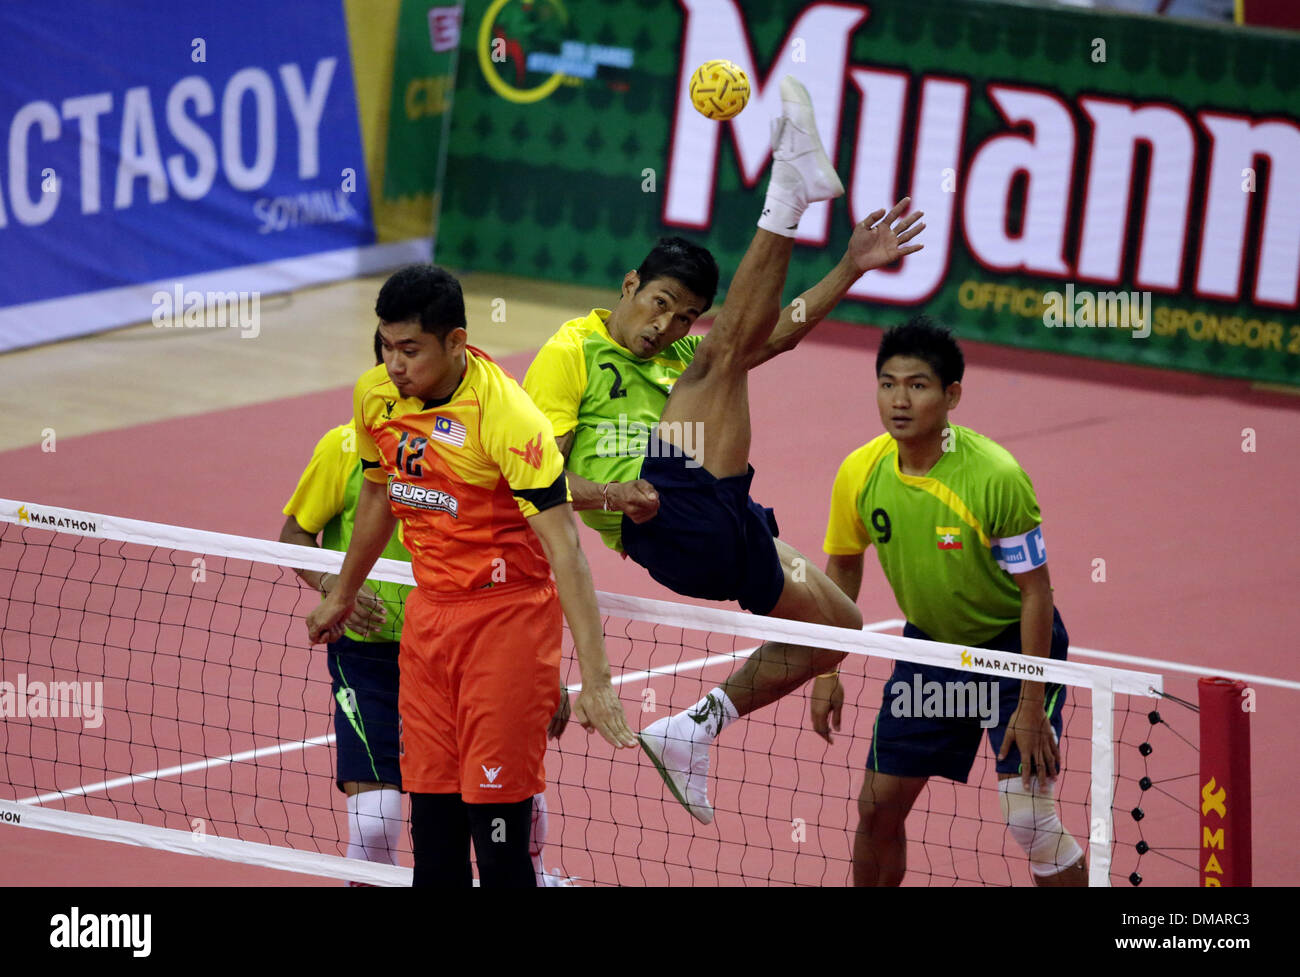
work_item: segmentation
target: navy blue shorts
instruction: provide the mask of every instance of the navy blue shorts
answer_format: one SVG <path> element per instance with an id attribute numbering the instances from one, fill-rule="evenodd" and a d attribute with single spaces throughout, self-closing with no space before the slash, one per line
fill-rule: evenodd
<path id="1" fill-rule="evenodd" d="M 622 543 L 628 556 L 648 571 L 654 580 L 683 596 L 721 601 L 734 600 L 751 613 L 767 615 L 778 602 L 785 582 L 774 539 L 779 533 L 773 510 L 756 504 L 748 495 L 754 472 L 751 465 L 745 474 L 719 480 L 678 449 L 650 435 L 640 475 L 658 491 L 660 504 L 656 517 L 638 525 L 624 515 L 622 522 Z"/>
<path id="2" fill-rule="evenodd" d="M 345 635 L 338 641 L 328 645 L 327 659 L 334 702 L 334 729 L 336 737 L 337 783 L 340 789 L 345 782 L 377 782 L 401 787 L 398 716 L 399 644 L 394 642 L 359 642 Z"/>
<path id="3" fill-rule="evenodd" d="M 868 769 L 900 777 L 940 776 L 966 784 L 985 728 L 995 758 L 1002 745 L 1008 722 L 1019 702 L 1020 680 L 939 667 L 925 666 L 899 661 L 886 684 L 868 761 Z M 1059 742 L 1063 727 L 1062 710 L 1066 697 L 1065 686 L 1049 683 L 1045 687 L 1045 706 Z M 979 647 L 1015 653 L 1021 653 L 1020 624 L 1016 623 Z M 1051 651 L 1052 659 L 1066 660 L 1069 638 L 1059 613 L 1054 611 Z M 1020 773 L 1020 752 L 1014 744 L 1006 759 L 996 762 L 998 774 Z M 904 628 L 904 637 L 932 640 L 910 622 Z M 943 716 L 934 715 L 938 703 L 937 693 L 943 694 Z M 976 694 L 969 692 L 973 681 Z"/>

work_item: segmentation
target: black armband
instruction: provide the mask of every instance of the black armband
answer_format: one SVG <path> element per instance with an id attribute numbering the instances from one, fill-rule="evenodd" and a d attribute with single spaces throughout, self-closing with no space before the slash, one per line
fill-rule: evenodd
<path id="1" fill-rule="evenodd" d="M 532 504 L 539 513 L 548 509 L 567 502 L 567 483 L 565 475 L 562 470 L 556 480 L 549 486 L 544 488 L 524 489 L 511 488 L 512 494 L 516 497 Z"/>

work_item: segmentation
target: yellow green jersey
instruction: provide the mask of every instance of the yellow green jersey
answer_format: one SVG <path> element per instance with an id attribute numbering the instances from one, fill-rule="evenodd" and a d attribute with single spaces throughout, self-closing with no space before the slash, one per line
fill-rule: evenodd
<path id="1" fill-rule="evenodd" d="M 313 535 L 320 534 L 322 548 L 346 553 L 353 530 L 357 504 L 363 477 L 354 422 L 350 421 L 327 432 L 319 441 L 293 495 L 282 512 L 294 518 L 305 531 Z M 411 587 L 382 581 L 370 581 L 366 584 L 383 600 L 387 614 L 384 625 L 369 637 L 363 637 L 350 630 L 346 632 L 351 639 L 363 642 L 400 642 L 405 601 Z M 400 526 L 380 556 L 410 563 L 411 557 L 399 538 Z"/>
<path id="2" fill-rule="evenodd" d="M 649 360 L 640 358 L 616 342 L 607 331 L 608 310 L 594 309 L 587 316 L 567 321 L 541 348 L 525 376 L 524 389 L 551 423 L 556 438 L 575 433 L 566 468 L 579 476 L 597 483 L 632 481 L 639 477 L 649 435 L 654 430 L 674 383 L 691 363 L 702 336 L 685 336 Z M 607 546 L 621 551 L 621 513 L 589 510 L 578 513 L 585 523 L 598 531 Z"/>
<path id="3" fill-rule="evenodd" d="M 896 440 L 885 433 L 850 454 L 840 467 L 833 486 L 824 550 L 830 555 L 858 555 L 874 544 L 886 577 L 906 618 L 937 641 L 978 646 L 1021 619 L 1021 596 L 1012 575 L 1046 565 L 1039 506 L 1030 479 L 1011 454 L 989 438 L 955 424 L 948 429 L 947 449 L 924 477 L 901 473 Z"/>

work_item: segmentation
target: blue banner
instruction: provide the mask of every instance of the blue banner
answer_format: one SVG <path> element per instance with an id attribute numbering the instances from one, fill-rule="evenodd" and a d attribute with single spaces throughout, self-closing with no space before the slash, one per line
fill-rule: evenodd
<path id="1" fill-rule="evenodd" d="M 342 0 L 297 0 L 293 4 L 200 3 L 148 0 L 109 4 L 92 0 L 62 0 L 58 5 L 27 2 L 0 4 L 0 187 L 0 249 L 6 274 L 0 277 L 0 308 L 371 245 L 375 239 Z"/>

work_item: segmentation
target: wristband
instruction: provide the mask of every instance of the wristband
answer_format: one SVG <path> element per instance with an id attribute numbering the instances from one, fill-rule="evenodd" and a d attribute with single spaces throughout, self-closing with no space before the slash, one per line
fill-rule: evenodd
<path id="1" fill-rule="evenodd" d="M 836 678 L 839 673 L 837 669 L 831 671 L 817 675 L 816 678 L 819 679 Z"/>
<path id="2" fill-rule="evenodd" d="M 614 483 L 610 482 L 607 482 L 603 491 L 603 506 L 602 504 L 603 511 L 615 511 L 610 509 L 608 501 L 608 493 L 610 486 Z"/>

